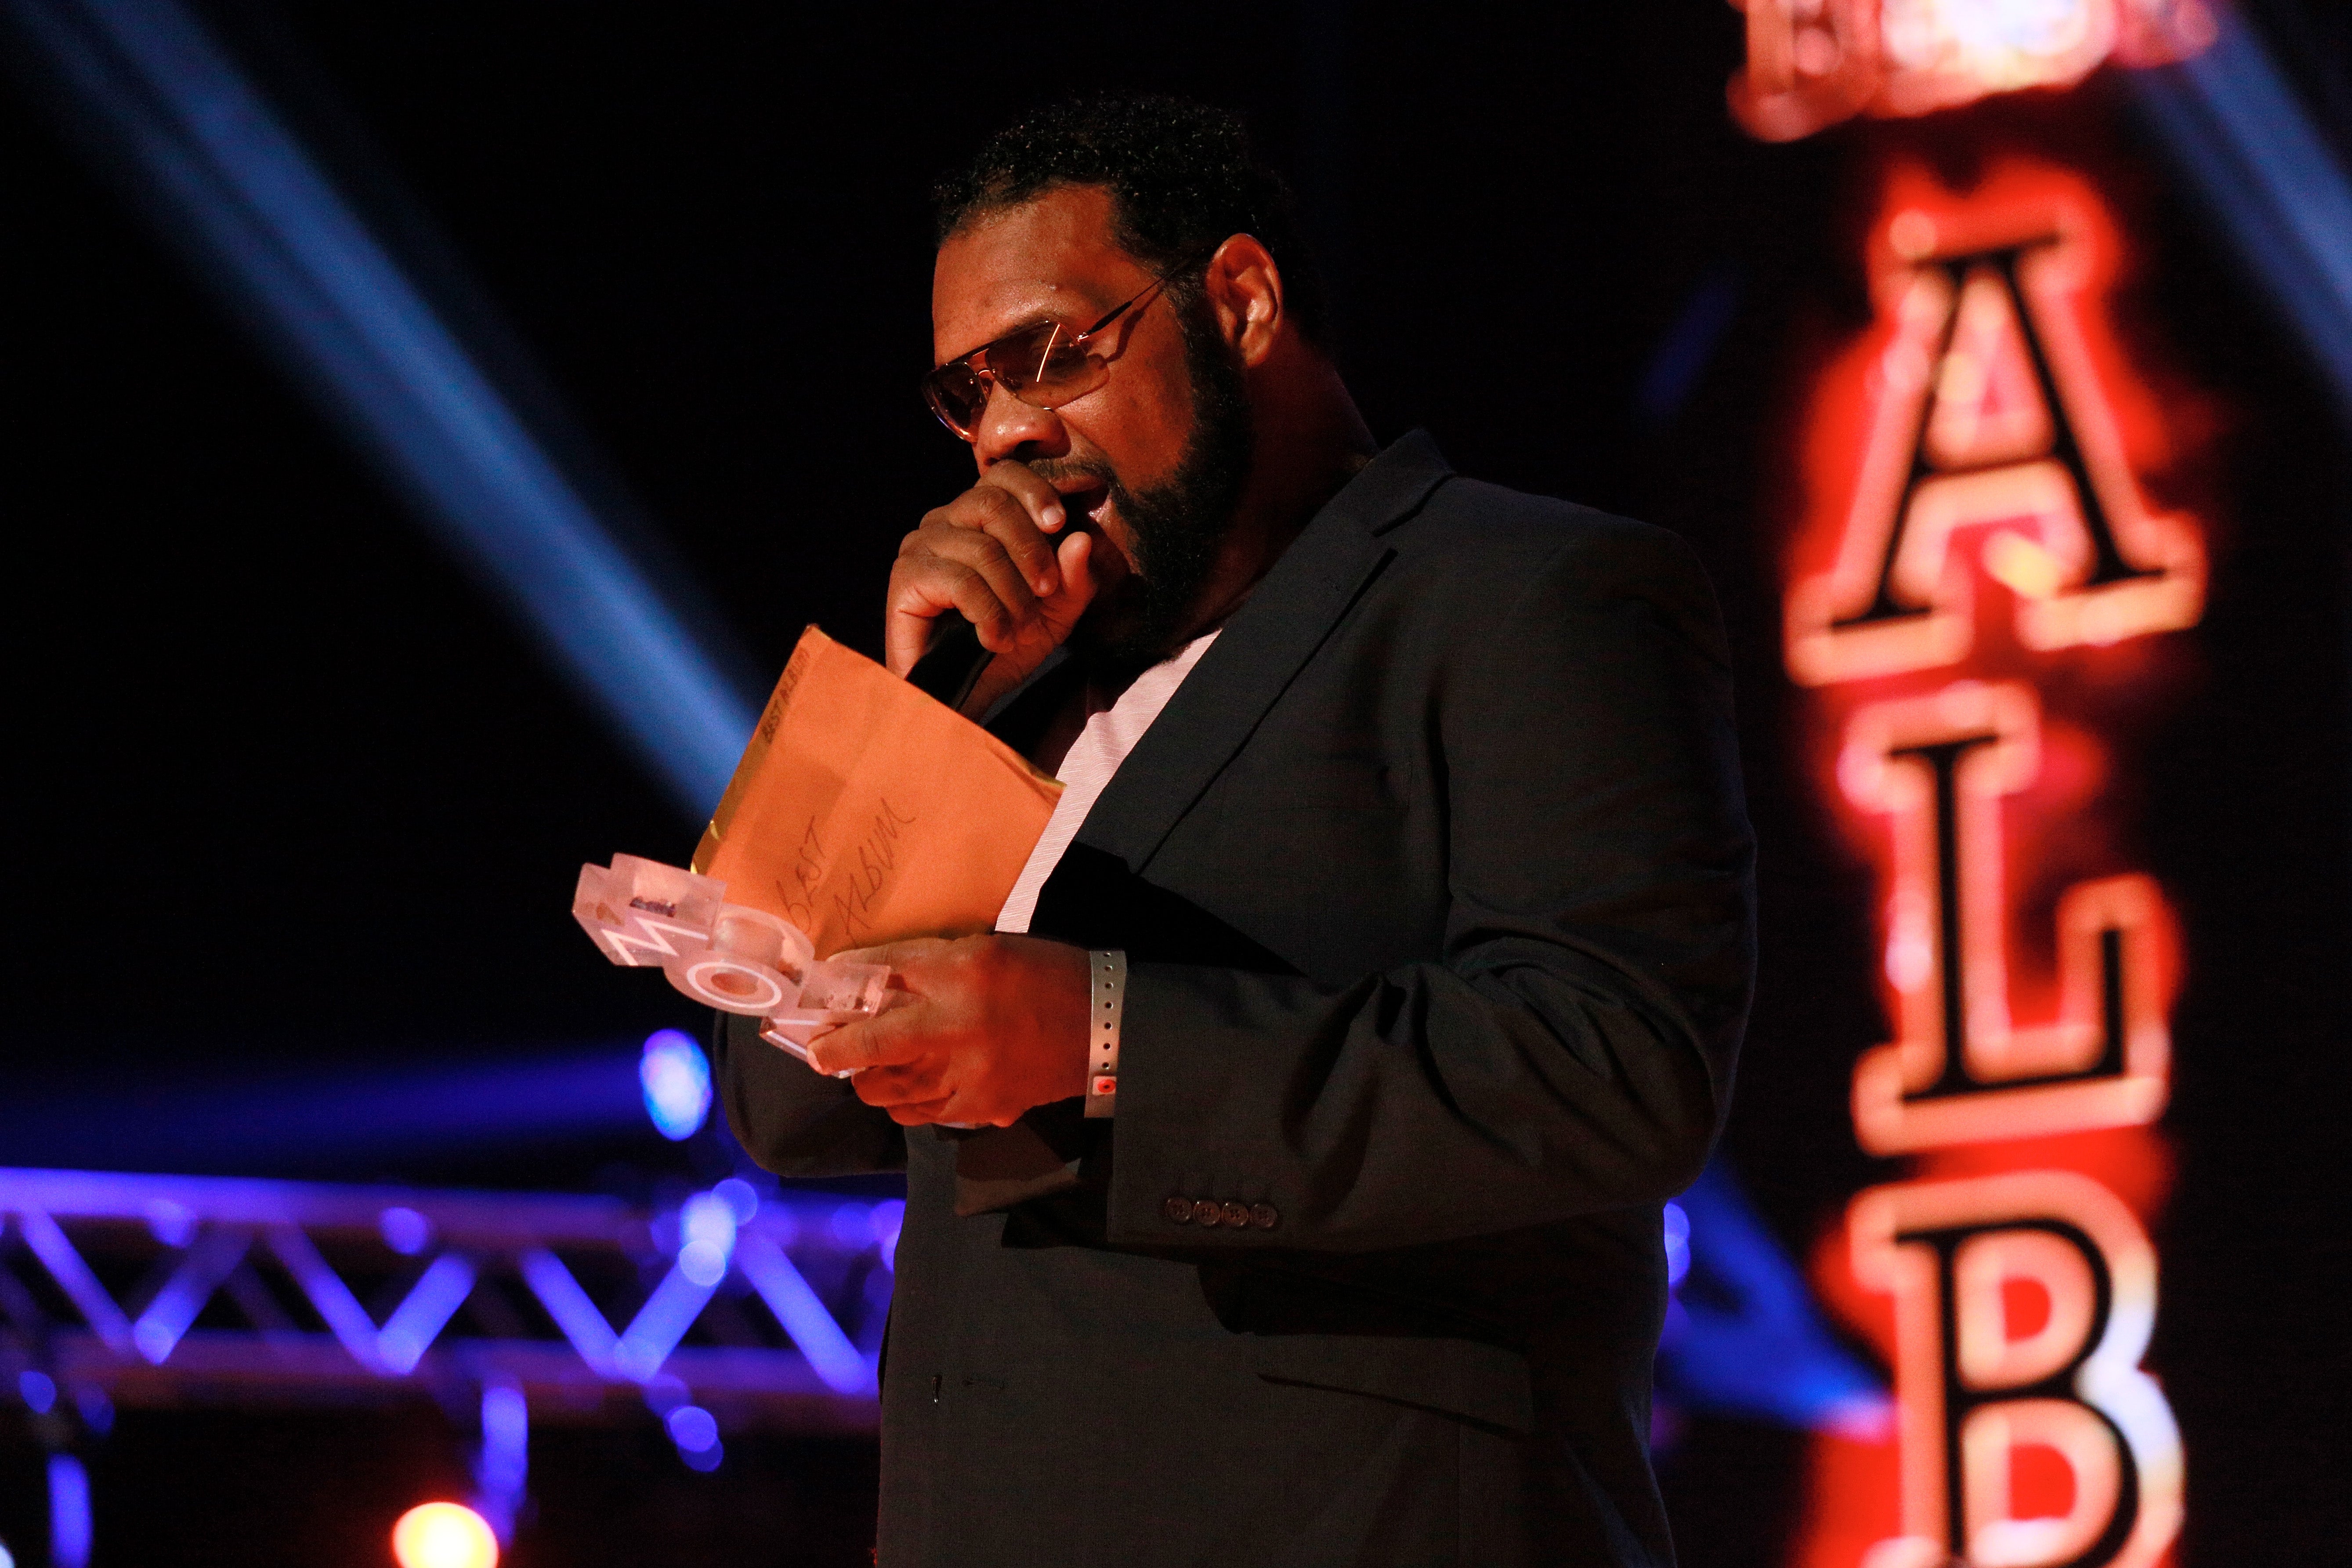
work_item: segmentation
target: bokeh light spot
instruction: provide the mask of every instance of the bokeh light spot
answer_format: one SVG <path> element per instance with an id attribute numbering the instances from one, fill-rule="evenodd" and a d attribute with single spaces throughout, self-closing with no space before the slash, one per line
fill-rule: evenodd
<path id="1" fill-rule="evenodd" d="M 441 1501 L 419 1505 L 402 1516 L 393 1530 L 394 1554 L 401 1568 L 495 1568 L 499 1555 L 496 1537 L 488 1522 L 472 1510 L 457 1503 Z"/>

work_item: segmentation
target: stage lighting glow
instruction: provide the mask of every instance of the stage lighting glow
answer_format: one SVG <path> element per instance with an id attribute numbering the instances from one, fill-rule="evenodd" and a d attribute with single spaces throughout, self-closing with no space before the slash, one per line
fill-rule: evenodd
<path id="1" fill-rule="evenodd" d="M 670 1410 L 665 1418 L 666 1428 L 677 1447 L 681 1460 L 689 1468 L 704 1474 L 715 1470 L 722 1460 L 724 1451 L 715 1417 L 706 1409 L 691 1404 L 680 1404 Z"/>
<path id="2" fill-rule="evenodd" d="M 895 1272 L 895 1254 L 900 1237 L 906 1205 L 902 1200 L 890 1199 L 876 1204 L 871 1221 L 874 1237 L 879 1249 L 882 1265 L 885 1270 Z"/>
<path id="3" fill-rule="evenodd" d="M 679 1271 L 697 1286 L 715 1287 L 725 1274 L 736 1242 L 737 1218 L 726 1198 L 716 1192 L 697 1194 L 687 1201 L 680 1213 L 680 1246 L 677 1260 Z"/>
<path id="4" fill-rule="evenodd" d="M 755 1230 L 741 1237 L 735 1261 L 818 1375 L 835 1393 L 871 1398 L 877 1372 L 845 1335 L 829 1310 L 793 1262 L 770 1237 Z"/>
<path id="5" fill-rule="evenodd" d="M 507 598 L 567 676 L 601 705 L 696 821 L 719 795 L 760 711 L 754 696 L 704 642 L 690 607 L 671 601 L 597 514 L 586 489 L 538 437 L 416 284 L 194 16 L 172 0 L 39 0 L 10 7 L 13 17 L 79 100 L 79 120 L 110 130 L 146 175 L 140 193 L 158 205 L 166 235 L 194 252 L 363 447 L 383 462 L 441 538 Z"/>
<path id="6" fill-rule="evenodd" d="M 2000 93 L 2071 86 L 2105 61 L 2142 67 L 2189 58 L 2211 45 L 2216 18 L 2202 0 L 1731 0 L 1747 14 L 1748 63 L 1727 89 L 1734 115 L 1751 133 L 1766 141 L 1795 140 L 1854 115 L 1915 117 Z"/>
<path id="7" fill-rule="evenodd" d="M 709 1065 L 698 1047 L 686 1034 L 671 1028 L 656 1032 L 646 1042 L 639 1067 L 646 1110 L 657 1130 L 673 1142 L 687 1139 L 702 1128 L 712 1099 Z"/>
<path id="8" fill-rule="evenodd" d="M 5 1542 L 0 1542 L 0 1568 L 16 1568 L 16 1560 Z"/>
<path id="9" fill-rule="evenodd" d="M 400 1568 L 495 1568 L 499 1556 L 498 1541 L 488 1523 L 472 1510 L 450 1501 L 422 1504 L 403 1515 L 393 1529 L 393 1549 Z"/>
<path id="10" fill-rule="evenodd" d="M 723 1268 L 705 1284 L 690 1277 L 683 1258 L 658 1284 L 623 1334 L 614 1342 L 611 1363 L 620 1374 L 642 1384 L 656 1374 L 709 1301 Z"/>
<path id="11" fill-rule="evenodd" d="M 523 1390 L 514 1384 L 492 1383 L 484 1388 L 480 1406 L 481 1440 L 474 1469 L 480 1489 L 474 1501 L 502 1541 L 510 1541 L 515 1516 L 524 1499 L 529 1466 L 529 1408 Z"/>
<path id="12" fill-rule="evenodd" d="M 2162 1146 L 2148 1130 L 2169 1096 L 2169 1016 L 2180 965 L 2176 921 L 2117 822 L 2148 700 L 2169 667 L 2158 642 L 2202 618 L 2208 562 L 2192 432 L 2205 415 L 2112 302 L 2133 266 L 2122 209 L 2084 173 L 1996 148 L 1958 185 L 1907 153 L 1888 158 L 1865 253 L 1878 320 L 1821 363 L 1801 437 L 1810 483 L 1784 562 L 1787 668 L 1812 697 L 1817 778 L 1874 867 L 1890 1040 L 1863 1052 L 1851 1078 L 1853 1127 L 1864 1152 L 1915 1159 L 1902 1178 L 1862 1194 L 1848 1212 L 1845 1255 L 1821 1262 L 1821 1284 L 1895 1371 L 1891 1442 L 1840 1417 L 1842 1437 L 1884 1457 L 1883 1480 L 1822 1479 L 1824 1507 L 1790 1561 L 1864 1563 L 1871 1568 L 2080 1563 L 2153 1568 L 2169 1560 L 2183 1510 L 2182 1446 L 2159 1385 L 2139 1368 L 2157 1300 L 2148 1220 L 2162 1196 Z M 1712 1276 L 1722 1247 L 1695 1205 L 1700 1268 Z M 2022 37 L 2032 29 L 2023 1 L 2007 14 Z"/>
<path id="13" fill-rule="evenodd" d="M 1664 1213 L 1668 1276 L 1682 1286 L 1674 1294 L 1659 1359 L 1659 1387 L 1679 1406 L 1689 1411 L 1730 1415 L 1819 1431 L 1881 1435 L 1891 1426 L 1891 1403 L 1874 1378 L 1837 1341 L 1813 1307 L 1796 1266 L 1739 1191 L 1727 1168 L 1717 1161 Z M 1702 1276 L 1699 1289 L 1691 1289 L 1694 1271 Z"/>
<path id="14" fill-rule="evenodd" d="M 2223 12 L 2214 47 L 2177 71 L 2131 72 L 2125 79 L 2155 130 L 2225 226 L 2243 262 L 2293 320 L 2298 342 L 2329 378 L 2344 415 L 2352 418 L 2352 184 L 2329 147 L 2328 135 L 2298 107 L 2298 92 L 2244 20 Z"/>
<path id="15" fill-rule="evenodd" d="M 670 1411 L 691 1401 L 687 1384 L 674 1374 L 658 1373 L 644 1381 L 642 1387 L 642 1396 L 648 1408 L 658 1416 L 666 1418 Z"/>
<path id="16" fill-rule="evenodd" d="M 1670 1202 L 1664 1206 L 1663 1225 L 1669 1287 L 1679 1284 L 1689 1269 L 1691 1258 L 1689 1243 L 1690 1226 L 1686 1214 L 1679 1205 Z"/>
<path id="17" fill-rule="evenodd" d="M 413 1257 L 424 1250 L 431 1239 L 432 1228 L 428 1220 L 415 1209 L 403 1206 L 393 1206 L 383 1210 L 379 1217 L 379 1230 L 387 1247 L 401 1256 Z"/>
<path id="18" fill-rule="evenodd" d="M 194 1237 L 196 1223 L 193 1213 L 184 1205 L 170 1200 L 160 1200 L 148 1206 L 146 1216 L 151 1233 L 157 1241 L 167 1247 L 178 1248 L 186 1247 Z"/>
<path id="19" fill-rule="evenodd" d="M 649 1213 L 613 1199 L 544 1194 L 447 1194 L 110 1173 L 0 1168 L 0 1222 L 25 1244 L 15 1263 L 36 1282 L 31 1332 L 70 1331 L 66 1369 L 14 1356 L 0 1378 L 0 1394 L 31 1411 L 78 1412 L 82 1433 L 103 1437 L 113 1409 L 94 1379 L 130 1361 L 143 1394 L 164 1388 L 204 1400 L 219 1389 L 324 1390 L 344 1399 L 355 1383 L 421 1374 L 432 1384 L 471 1383 L 481 1389 L 482 1413 L 471 1505 L 503 1536 L 512 1516 L 499 1502 L 526 1470 L 529 1415 L 518 1379 L 555 1375 L 567 1344 L 596 1379 L 638 1383 L 656 1416 L 693 1399 L 685 1381 L 660 1373 L 719 1289 L 744 1277 L 736 1309 L 775 1318 L 793 1342 L 790 1349 L 727 1342 L 728 1323 L 712 1325 L 721 1343 L 691 1352 L 695 1392 L 800 1400 L 811 1370 L 845 1400 L 870 1402 L 889 1274 L 874 1267 L 876 1245 L 893 1226 L 899 1205 L 877 1204 L 874 1224 L 845 1256 L 832 1226 L 844 1199 L 778 1193 L 762 1181 L 725 1182 L 666 1213 Z M 283 1272 L 350 1359 L 327 1353 L 323 1338 L 293 1358 L 270 1325 L 215 1322 L 194 1355 L 163 1347 L 163 1330 L 183 1331 L 218 1302 L 243 1310 L 250 1297 L 232 1277 L 249 1254 L 257 1267 Z M 153 1295 L 135 1323 L 89 1264 L 68 1228 L 113 1245 L 164 1195 L 189 1209 L 196 1227 L 192 1247 L 154 1259 L 142 1286 Z M 593 1300 L 553 1247 L 637 1261 L 649 1240 L 667 1269 L 634 1311 L 627 1290 Z M 506 1297 L 512 1270 L 547 1317 L 435 1346 L 483 1279 Z M 435 1237 L 425 1253 L 385 1280 L 379 1217 L 391 1205 L 415 1206 Z M 837 1319 L 784 1250 L 805 1238 L 811 1269 L 844 1299 L 846 1321 Z M 358 1266 L 365 1304 L 319 1247 L 325 1241 Z"/>
<path id="20" fill-rule="evenodd" d="M 92 1518 L 88 1474 L 79 1459 L 69 1454 L 54 1454 L 48 1458 L 47 1474 L 50 1506 L 50 1562 L 53 1568 L 87 1568 L 92 1542 Z"/>
<path id="21" fill-rule="evenodd" d="M 2010 637 L 2032 653 L 2101 646 L 2194 625 L 2201 617 L 2207 562 L 2198 519 L 2152 503 L 2142 479 L 2170 454 L 2162 412 L 2118 342 L 2106 303 L 2125 260 L 2116 216 L 2084 177 L 2021 157 L 1999 163 L 1968 193 L 1955 193 L 1921 167 L 1892 172 L 1870 257 L 1879 319 L 1825 375 L 1811 439 L 1814 500 L 1785 611 L 1789 669 L 1801 684 L 1820 687 L 1961 665 L 1999 651 L 1982 645 L 1993 616 L 1979 614 L 1974 563 L 2013 593 Z"/>
<path id="22" fill-rule="evenodd" d="M 758 1213 L 761 1205 L 758 1192 L 749 1182 L 738 1177 L 730 1177 L 716 1184 L 710 1192 L 724 1202 L 738 1226 L 748 1224 Z"/>
<path id="23" fill-rule="evenodd" d="M 477 1274 L 474 1264 L 454 1251 L 437 1258 L 408 1292 L 377 1335 L 377 1354 L 384 1368 L 403 1375 L 415 1368 L 435 1339 L 474 1289 Z"/>
<path id="24" fill-rule="evenodd" d="M 828 1227 L 835 1243 L 846 1251 L 861 1248 L 874 1239 L 874 1215 L 869 1205 L 854 1204 L 838 1206 L 833 1215 Z"/>
<path id="25" fill-rule="evenodd" d="M 707 1410 L 698 1405 L 688 1404 L 676 1406 L 667 1415 L 666 1424 L 669 1436 L 682 1452 L 703 1454 L 719 1442 L 718 1426 L 714 1416 Z"/>

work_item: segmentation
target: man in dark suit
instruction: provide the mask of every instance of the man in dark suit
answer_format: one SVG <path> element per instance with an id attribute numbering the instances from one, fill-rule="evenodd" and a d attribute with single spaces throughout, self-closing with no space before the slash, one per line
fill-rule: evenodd
<path id="1" fill-rule="evenodd" d="M 1698 1173 L 1725 1111 L 1752 970 L 1751 843 L 1739 795 L 1725 651 L 1709 588 L 1686 548 L 1656 529 L 1458 478 L 1420 435 L 1377 451 L 1324 349 L 1318 301 L 1279 186 L 1252 162 L 1234 121 L 1199 107 L 1132 99 L 1067 106 L 1001 135 L 942 195 L 931 401 L 973 448 L 980 480 L 908 536 L 891 583 L 889 658 L 908 671 L 951 610 L 974 625 L 989 658 L 966 709 L 1049 768 L 1090 744 L 1101 791 L 1037 892 L 1027 931 L 889 947 L 902 1004 L 815 1043 L 821 1078 L 736 1025 L 719 1037 L 727 1108 L 747 1149 L 786 1175 L 907 1169 L 909 1194 L 883 1387 L 882 1564 L 1665 1564 L 1672 1549 L 1647 1458 L 1650 1367 L 1665 1298 L 1660 1205 Z M 1154 679 L 1163 704 L 1139 738 L 1099 724 Z"/>

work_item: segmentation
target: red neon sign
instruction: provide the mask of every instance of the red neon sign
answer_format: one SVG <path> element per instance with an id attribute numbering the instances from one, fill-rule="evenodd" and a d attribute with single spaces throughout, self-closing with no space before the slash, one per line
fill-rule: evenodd
<path id="1" fill-rule="evenodd" d="M 2105 60 L 2137 66 L 2178 61 L 2203 50 L 2215 37 L 2215 23 L 2205 0 L 1730 0 L 1747 17 L 1747 63 L 1727 89 L 1733 114 L 1750 133 L 1765 141 L 1791 141 L 1854 116 L 1916 116 L 2011 90 L 2072 86 Z"/>
<path id="2" fill-rule="evenodd" d="M 2135 863 L 2113 807 L 2129 778 L 2119 717 L 2167 665 L 2146 650 L 2202 615 L 2208 553 L 2198 518 L 2157 501 L 2172 452 L 2164 410 L 2108 324 L 2108 300 L 2123 269 L 2120 229 L 2094 188 L 2076 173 L 2012 157 L 1958 191 L 1908 164 L 1889 171 L 1867 247 L 1876 320 L 1819 373 L 1804 424 L 1804 504 L 1785 560 L 1784 654 L 1820 733 L 1822 794 L 1877 873 L 1882 984 L 1892 1036 L 1856 1061 L 1852 1104 L 1856 1139 L 1868 1152 L 1910 1159 L 1908 1175 L 1859 1194 L 1816 1268 L 1825 1294 L 1886 1355 L 1898 1408 L 1892 1445 L 1822 1437 L 1813 1508 L 1799 1558 L 1809 1568 L 2147 1568 L 2164 1560 L 2181 1523 L 2183 1458 L 2161 1387 L 2140 1364 L 2157 1310 L 2158 1258 L 2147 1232 L 2165 1160 L 2152 1124 L 2168 1098 L 2179 939 L 2163 889 Z"/>
<path id="3" fill-rule="evenodd" d="M 1809 533 L 1808 559 L 1786 602 L 1790 672 L 1805 685 L 1958 666 L 1972 650 L 1977 579 L 1988 576 L 2013 591 L 2015 639 L 2033 651 L 2100 645 L 2195 624 L 2204 605 L 2205 553 L 2194 523 L 2149 506 L 2136 475 L 2161 439 L 2161 418 L 2133 396 L 2137 380 L 2096 304 L 2114 280 L 2120 248 L 2112 220 L 2084 181 L 2059 171 L 2014 164 L 1959 203 L 1916 172 L 1897 175 L 1871 248 L 1877 324 L 1829 374 L 1845 382 L 1815 470 L 1842 499 L 1839 526 Z M 1959 535 L 1983 528 L 1979 562 L 1963 559 Z"/>

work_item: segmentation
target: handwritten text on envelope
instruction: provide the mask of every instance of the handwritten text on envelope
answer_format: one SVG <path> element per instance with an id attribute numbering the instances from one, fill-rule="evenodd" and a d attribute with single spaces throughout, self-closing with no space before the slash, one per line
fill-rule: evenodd
<path id="1" fill-rule="evenodd" d="M 988 931 L 1054 809 L 1062 787 L 978 726 L 812 626 L 803 633 L 692 861 L 695 871 L 725 880 L 728 900 L 780 914 L 811 936 L 819 955 L 909 937 L 961 935 Z"/>

